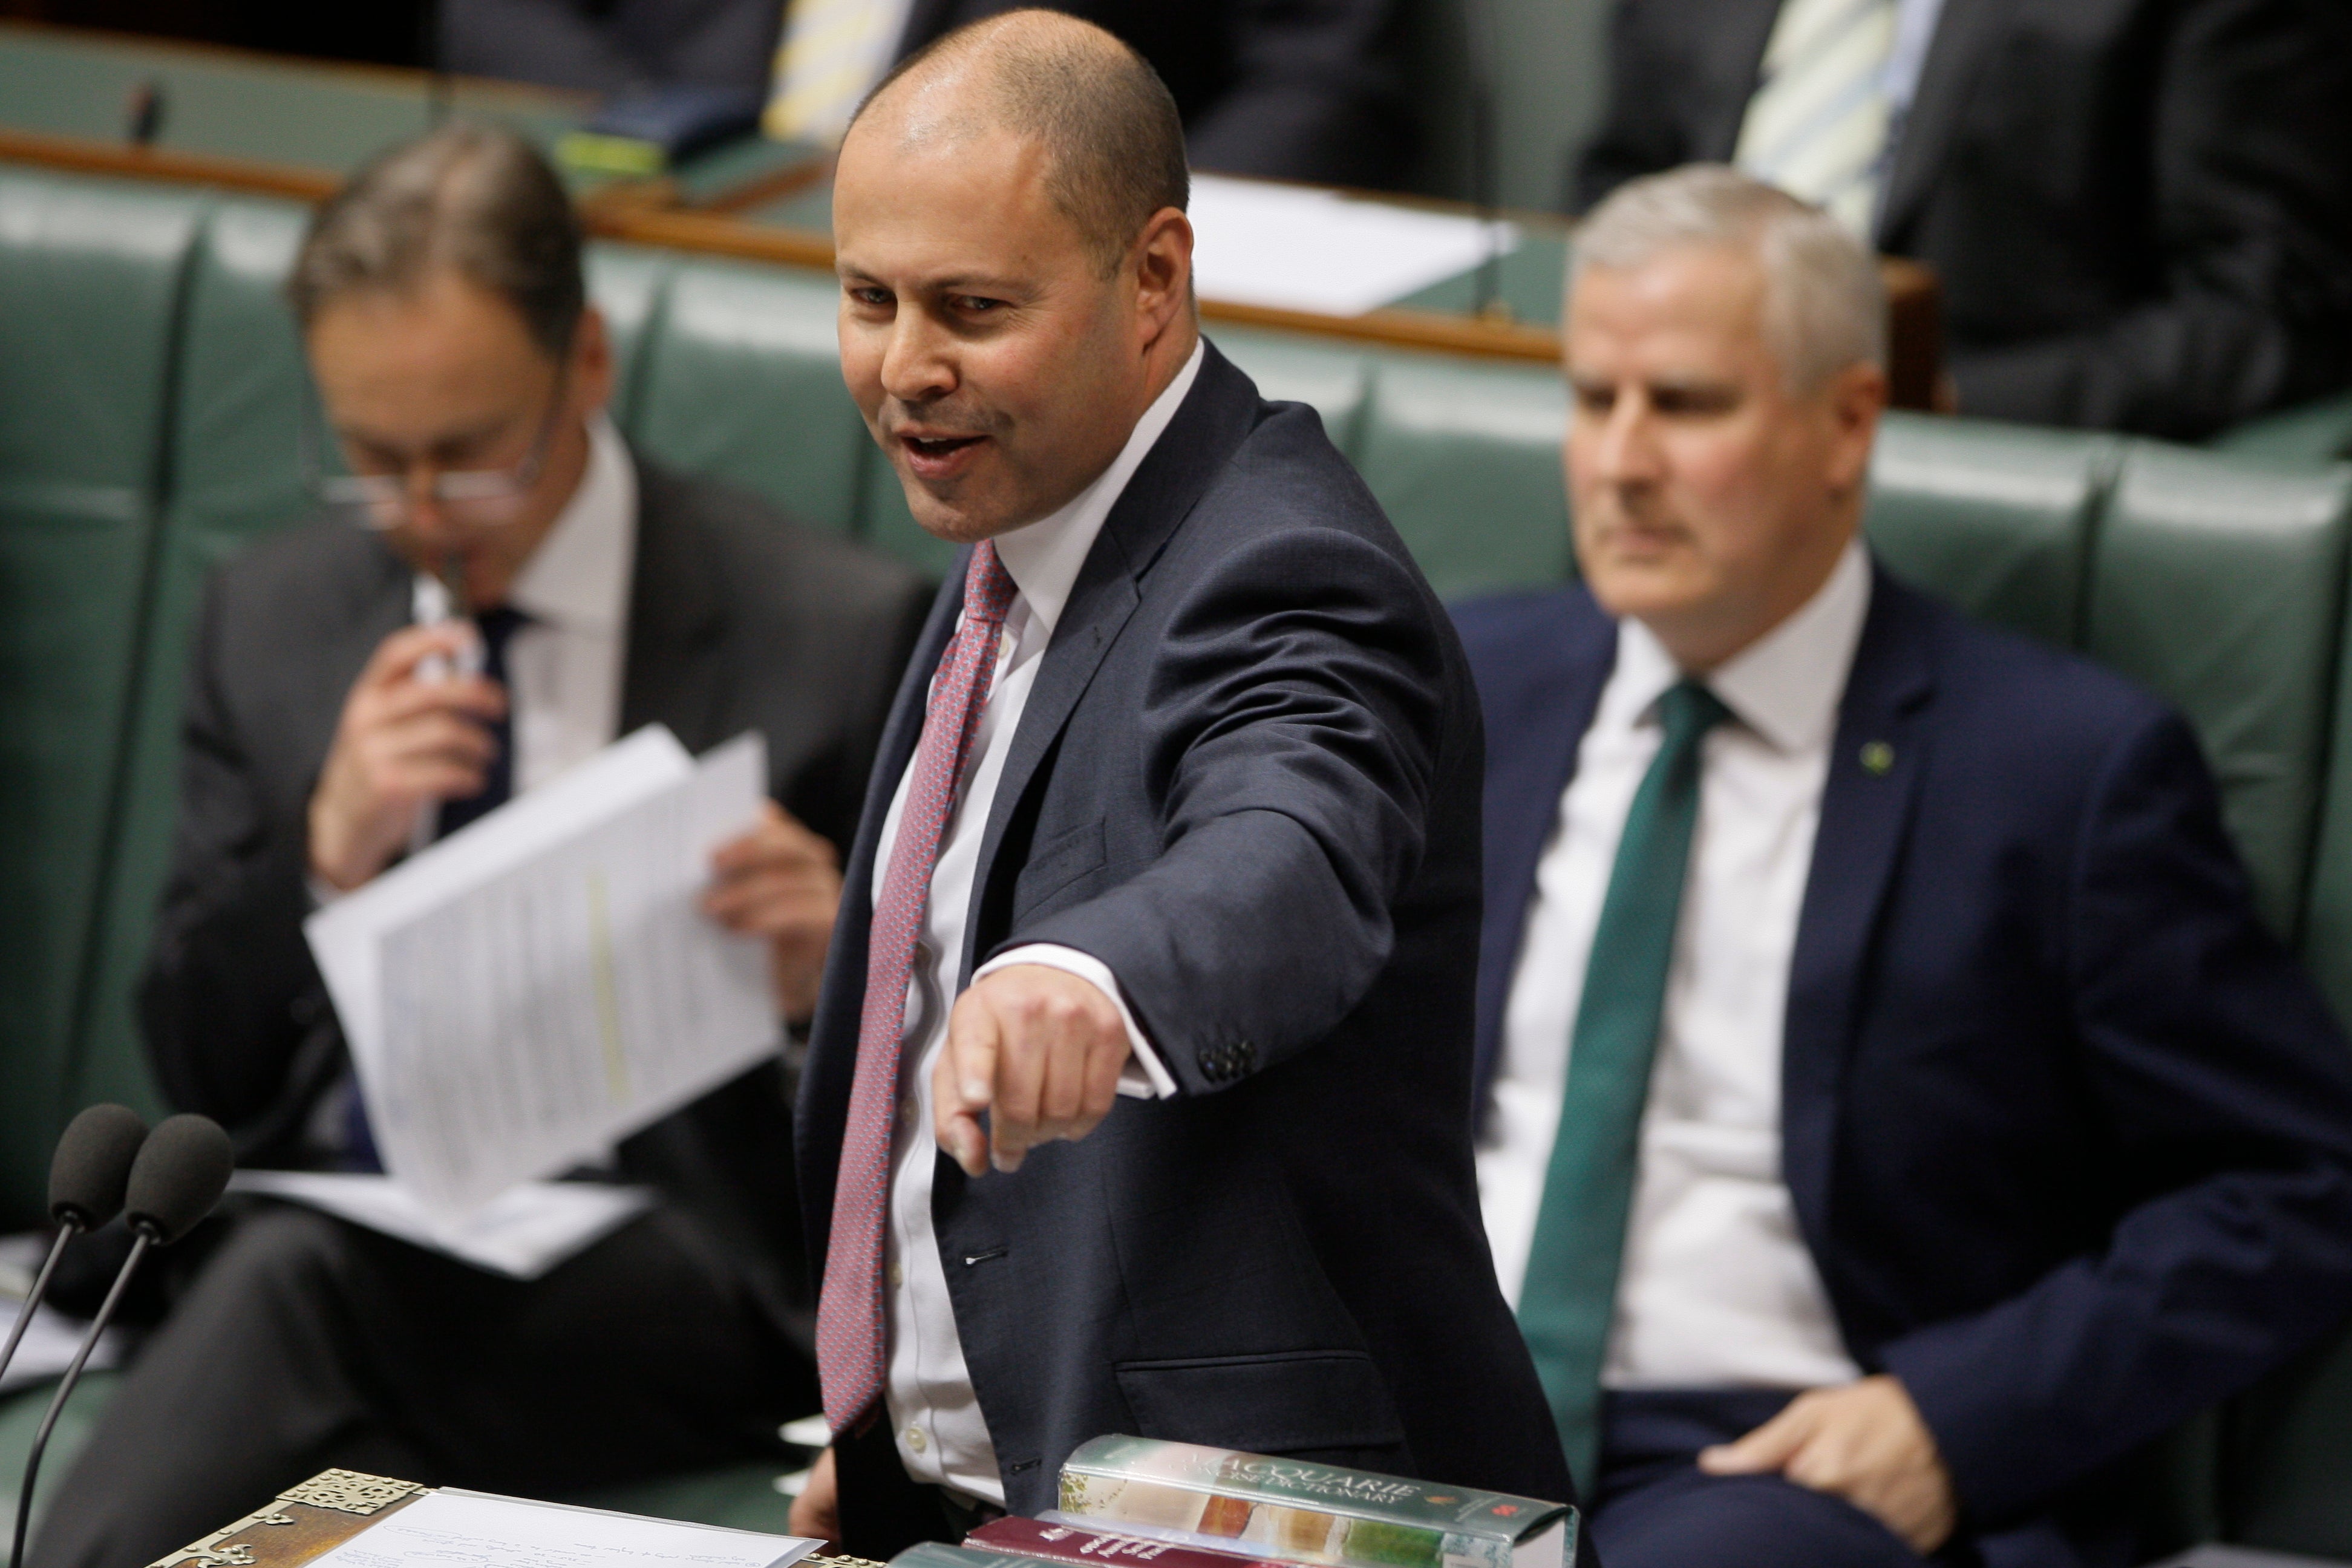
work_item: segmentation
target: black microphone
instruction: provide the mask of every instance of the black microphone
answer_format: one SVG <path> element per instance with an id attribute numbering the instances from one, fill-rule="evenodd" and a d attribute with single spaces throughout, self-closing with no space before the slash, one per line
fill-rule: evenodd
<path id="1" fill-rule="evenodd" d="M 0 1373 L 5 1373 L 44 1298 L 66 1245 L 73 1236 L 103 1226 L 122 1208 L 130 1169 L 148 1131 L 143 1120 L 128 1107 L 101 1103 L 84 1110 L 69 1123 L 54 1152 L 48 1192 L 50 1215 L 58 1227 L 47 1257 L 0 1352 Z"/>
<path id="2" fill-rule="evenodd" d="M 234 1168 L 234 1152 L 226 1132 L 209 1118 L 184 1113 L 166 1119 L 145 1137 L 131 1164 L 121 1201 L 125 1221 L 134 1237 L 133 1246 L 54 1394 L 29 1451 L 18 1496 L 11 1564 L 22 1565 L 39 1465 L 58 1415 L 77 1384 L 88 1359 L 116 1310 L 135 1268 L 149 1247 L 166 1246 L 183 1237 L 211 1211 L 225 1191 Z"/>

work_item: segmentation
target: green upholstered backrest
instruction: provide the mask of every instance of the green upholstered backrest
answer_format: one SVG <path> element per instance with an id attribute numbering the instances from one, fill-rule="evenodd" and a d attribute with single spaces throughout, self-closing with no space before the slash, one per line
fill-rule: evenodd
<path id="1" fill-rule="evenodd" d="M 840 378 L 835 326 L 837 288 L 831 277 L 812 271 L 697 260 L 678 265 L 645 351 L 628 428 L 648 455 L 683 468 L 711 474 L 756 489 L 811 524 L 848 531 L 856 520 L 869 439 Z"/>
<path id="2" fill-rule="evenodd" d="M 2352 470 L 2320 467 L 2291 471 L 2153 443 L 2132 444 L 2093 548 L 2093 571 L 2083 646 L 2091 656 L 2148 686 L 2181 710 L 2195 726 L 2221 790 L 2226 818 L 2254 883 L 2260 908 L 2273 930 L 2292 940 L 2300 920 L 2328 742 L 2352 500 Z"/>
<path id="3" fill-rule="evenodd" d="M 1896 413 L 1886 416 L 1875 448 L 1865 527 L 1870 543 L 1891 571 L 1984 620 L 2071 647 L 2077 642 L 2093 523 L 2118 458 L 2119 444 L 2105 438 Z"/>
<path id="4" fill-rule="evenodd" d="M 2352 390 L 2249 420 L 2221 434 L 2209 444 L 2215 448 L 2248 457 L 2286 461 L 2318 461 L 2352 458 Z"/>
<path id="5" fill-rule="evenodd" d="M 112 805 L 139 646 L 139 609 L 154 545 L 168 384 L 189 254 L 205 208 L 202 195 L 113 182 L 0 174 L 0 1225 L 20 1226 L 42 1211 L 48 1149 L 71 1095 L 73 1037 L 89 987 L 89 941 L 113 845 Z"/>
<path id="6" fill-rule="evenodd" d="M 2221 1457 L 2224 1523 L 2227 1539 L 2259 1548 L 2315 1557 L 2352 1560 L 2352 1328 L 2269 1377 L 2232 1404 L 2225 1424 Z"/>
<path id="7" fill-rule="evenodd" d="M 137 1032 L 134 993 L 167 867 L 174 806 L 185 646 L 206 573 L 250 540 L 299 515 L 306 506 L 297 433 L 309 387 L 296 330 L 278 292 L 306 219 L 305 209 L 291 204 L 237 199 L 215 205 L 196 236 L 180 320 L 178 357 L 168 405 L 170 495 L 161 519 L 152 574 L 143 602 L 138 680 L 130 705 L 121 796 L 96 946 L 90 999 L 75 1046 L 75 1101 L 114 1099 L 159 1110 Z"/>
<path id="8" fill-rule="evenodd" d="M 1566 416 L 1565 385 L 1556 370 L 1538 366 L 1472 362 L 1409 351 L 1373 353 L 1374 378 L 1353 453 L 1358 468 L 1439 593 L 1450 598 L 1563 581 L 1570 570 L 1568 506 L 1559 453 Z"/>

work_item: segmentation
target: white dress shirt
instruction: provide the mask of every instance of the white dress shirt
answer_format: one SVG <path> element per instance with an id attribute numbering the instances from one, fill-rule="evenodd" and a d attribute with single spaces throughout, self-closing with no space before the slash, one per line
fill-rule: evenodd
<path id="1" fill-rule="evenodd" d="M 1018 589 L 1001 633 L 998 663 L 931 879 L 908 990 L 899 1070 L 899 1117 L 894 1130 L 887 1263 L 888 1359 L 885 1394 L 898 1452 L 910 1476 L 1002 1507 L 1005 1499 L 993 1446 L 964 1361 L 930 1211 L 937 1147 L 932 1128 L 931 1075 L 963 977 L 952 970 L 961 961 L 980 848 L 1006 758 L 1045 653 L 1088 552 L 1123 489 L 1167 426 L 1195 379 L 1204 353 L 1198 345 L 1179 374 L 1139 419 L 1120 454 L 1094 483 L 1054 514 L 996 538 L 998 556 Z M 1013 963 L 1042 963 L 1080 974 L 1109 996 L 1126 1024 L 1133 1056 L 1119 1089 L 1134 1096 L 1173 1095 L 1177 1087 L 1140 1033 L 1108 966 L 1091 956 L 1059 945 L 1030 944 L 1007 951 L 980 967 L 972 979 Z M 882 826 L 874 871 L 873 898 L 877 907 L 914 770 L 910 760 Z"/>
<path id="2" fill-rule="evenodd" d="M 1641 1137 L 1640 1162 L 1602 1382 L 1607 1387 L 1814 1387 L 1861 1375 L 1845 1350 L 1780 1173 L 1780 1071 L 1789 976 L 1838 712 L 1871 595 L 1869 560 L 1856 542 L 1806 605 L 1706 680 L 1732 714 L 1703 742 L 1700 804 Z M 1515 1304 L 1522 1286 L 1560 1111 L 1573 1025 L 1593 936 L 1631 802 L 1661 742 L 1656 702 L 1683 673 L 1641 623 L 1621 621 L 1617 655 L 1541 861 L 1507 1008 L 1490 1121 L 1477 1156 L 1482 1205 L 1502 1286 Z"/>

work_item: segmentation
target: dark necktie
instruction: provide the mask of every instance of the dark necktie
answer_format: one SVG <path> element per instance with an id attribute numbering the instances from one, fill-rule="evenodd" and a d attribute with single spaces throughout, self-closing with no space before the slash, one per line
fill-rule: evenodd
<path id="1" fill-rule="evenodd" d="M 447 837 L 510 800 L 513 793 L 513 706 L 511 689 L 508 707 L 501 717 L 488 726 L 496 742 L 496 753 L 486 771 L 484 788 L 474 796 L 443 802 L 438 811 L 436 837 Z M 474 619 L 483 645 L 483 676 L 503 687 L 509 687 L 507 653 L 513 635 L 531 619 L 522 612 L 503 605 L 479 612 Z"/>
<path id="2" fill-rule="evenodd" d="M 1702 742 L 1728 711 L 1704 686 L 1685 679 L 1659 700 L 1662 742 L 1629 810 L 1593 942 L 1573 1029 L 1563 1101 L 1518 1308 L 1519 1320 L 1546 1391 L 1580 1494 L 1591 1499 L 1598 1480 L 1600 1386 L 1637 1170 L 1640 1130 L 1660 1026 L 1700 795 Z"/>
<path id="3" fill-rule="evenodd" d="M 510 800 L 513 793 L 512 692 L 509 689 L 508 708 L 498 721 L 488 725 L 496 743 L 496 753 L 486 771 L 484 788 L 472 797 L 445 801 L 436 812 L 436 838 L 445 837 Z M 482 674 L 503 687 L 509 686 L 506 654 L 514 633 L 531 620 L 527 614 L 503 605 L 481 612 L 474 617 L 484 652 Z M 362 1096 L 354 1077 L 344 1119 L 343 1167 L 352 1171 L 373 1173 L 383 1170 Z"/>

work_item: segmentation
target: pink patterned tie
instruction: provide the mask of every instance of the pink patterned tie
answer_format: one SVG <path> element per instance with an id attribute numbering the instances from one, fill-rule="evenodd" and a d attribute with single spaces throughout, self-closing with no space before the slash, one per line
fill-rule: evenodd
<path id="1" fill-rule="evenodd" d="M 913 764 L 911 781 L 869 934 L 868 969 L 856 1062 L 838 1172 L 815 1340 L 825 1414 L 835 1434 L 845 1432 L 866 1415 L 883 1390 L 886 1363 L 886 1305 L 882 1277 L 891 1144 L 907 994 L 933 871 L 991 686 L 1000 634 L 1016 590 L 990 541 L 981 542 L 969 561 L 961 625 L 942 654 Z"/>

